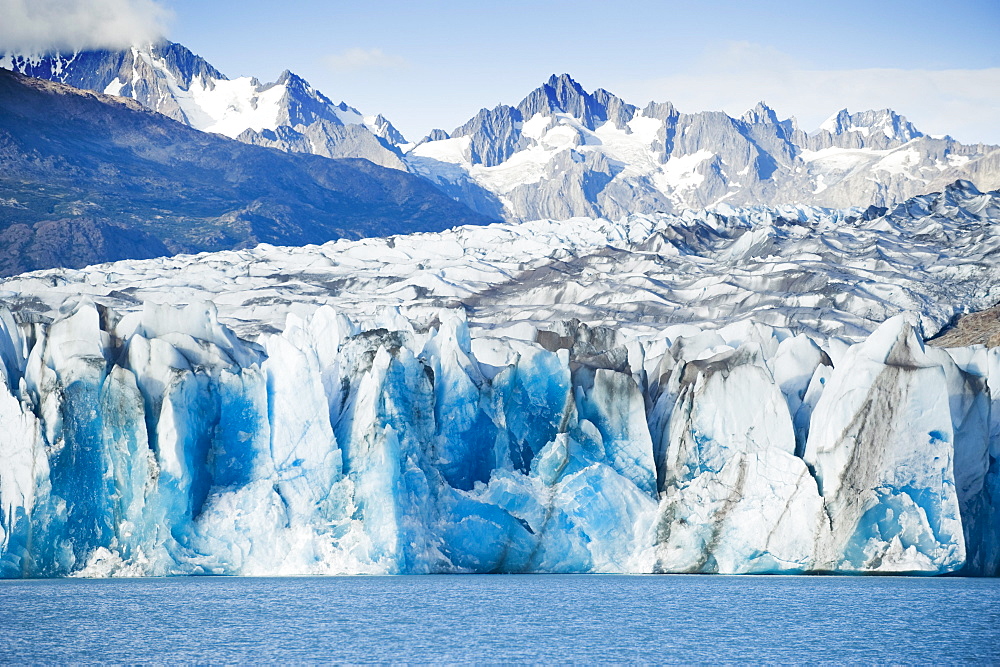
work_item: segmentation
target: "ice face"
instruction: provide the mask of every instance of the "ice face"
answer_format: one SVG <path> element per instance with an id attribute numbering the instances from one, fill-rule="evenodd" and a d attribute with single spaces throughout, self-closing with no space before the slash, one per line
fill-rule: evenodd
<path id="1" fill-rule="evenodd" d="M 1000 381 L 1000 351 L 981 348 L 925 349 L 916 318 L 891 317 L 863 341 L 849 346 L 745 322 L 708 332 L 687 325 L 653 338 L 573 321 L 542 328 L 471 332 L 463 310 L 440 309 L 429 329 L 395 311 L 382 313 L 382 327 L 361 327 L 326 306 L 306 317 L 290 314 L 283 330 L 248 343 L 221 323 L 212 303 L 145 307 L 123 315 L 84 298 L 67 301 L 51 324 L 23 323 L 0 310 L 0 571 L 4 576 L 485 572 L 900 572 L 997 574 L 1000 567 L 1000 428 L 990 386 Z"/>
<path id="2" fill-rule="evenodd" d="M 953 393 L 958 401 L 969 389 L 947 382 L 949 371 L 955 371 L 950 358 L 927 354 L 915 327 L 901 316 L 888 321 L 866 341 L 851 348 L 834 371 L 814 409 L 804 458 L 814 469 L 822 493 L 827 500 L 831 526 L 829 541 L 821 545 L 820 558 L 831 569 L 950 571 L 961 566 L 966 558 L 955 482 L 956 474 L 968 474 L 955 464 L 956 426 L 948 402 Z"/>
<path id="3" fill-rule="evenodd" d="M 704 352 L 691 360 L 682 359 L 672 372 L 678 379 L 675 400 L 662 438 L 660 531 L 658 568 L 663 571 L 751 572 L 807 569 L 820 524 L 822 502 L 803 461 L 795 455 L 795 439 L 788 403 L 764 362 L 762 347 L 754 341 L 704 357 Z"/>

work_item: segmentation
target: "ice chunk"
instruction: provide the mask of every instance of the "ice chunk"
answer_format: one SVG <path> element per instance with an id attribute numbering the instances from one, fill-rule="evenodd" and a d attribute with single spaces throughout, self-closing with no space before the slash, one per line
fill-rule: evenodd
<path id="1" fill-rule="evenodd" d="M 822 501 L 803 461 L 794 455 L 795 439 L 786 399 L 763 363 L 758 343 L 748 343 L 735 350 L 725 351 L 707 359 L 697 359 L 679 366 L 673 373 L 679 378 L 676 403 L 669 416 L 659 475 L 662 500 L 657 538 L 657 569 L 663 571 L 743 573 L 747 572 L 804 571 L 812 566 L 812 549 L 821 528 Z"/>

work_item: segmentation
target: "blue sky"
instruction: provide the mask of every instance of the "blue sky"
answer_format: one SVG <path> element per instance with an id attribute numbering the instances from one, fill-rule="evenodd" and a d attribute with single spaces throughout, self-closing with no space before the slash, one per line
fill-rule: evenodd
<path id="1" fill-rule="evenodd" d="M 748 1 L 662 2 L 627 0 L 604 2 L 577 0 L 482 2 L 384 0 L 376 3 L 299 1 L 91 0 L 88 5 L 128 6 L 138 14 L 168 10 L 155 18 L 168 38 L 183 43 L 229 76 L 252 75 L 268 82 L 286 68 L 298 73 L 336 101 L 343 100 L 367 113 L 381 112 L 413 140 L 435 127 L 451 130 L 485 106 L 516 102 L 553 73 L 570 72 L 588 91 L 601 86 L 636 104 L 670 100 L 683 111 L 722 109 L 736 116 L 763 98 L 783 117 L 796 116 L 804 129 L 811 130 L 835 110 L 893 107 L 929 134 L 949 133 L 965 142 L 1000 140 L 1000 0 L 842 3 Z M 53 0 L 0 0 L 2 5 Z"/>

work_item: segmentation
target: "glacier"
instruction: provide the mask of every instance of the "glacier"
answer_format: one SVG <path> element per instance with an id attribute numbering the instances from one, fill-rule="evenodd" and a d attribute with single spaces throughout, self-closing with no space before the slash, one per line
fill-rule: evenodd
<path id="1" fill-rule="evenodd" d="M 271 247 L 23 274 L 0 282 L 0 575 L 7 577 L 481 572 L 925 573 L 1000 574 L 1000 400 L 1000 348 L 976 345 L 946 349 L 925 343 L 956 315 L 998 302 L 1000 196 L 959 182 L 945 192 L 911 200 L 892 210 L 754 209 L 485 227 L 293 248 Z"/>

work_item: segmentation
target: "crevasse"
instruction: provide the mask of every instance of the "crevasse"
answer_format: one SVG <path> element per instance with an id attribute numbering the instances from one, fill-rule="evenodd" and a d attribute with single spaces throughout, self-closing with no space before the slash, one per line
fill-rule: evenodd
<path id="1" fill-rule="evenodd" d="M 426 330 L 397 317 L 394 329 L 363 329 L 325 305 L 306 320 L 291 314 L 283 331 L 248 343 L 219 322 L 211 302 L 175 308 L 150 304 L 124 315 L 83 298 L 67 304 L 52 324 L 22 323 L 0 310 L 0 572 L 3 576 L 497 572 L 905 572 L 997 575 L 1000 569 L 1000 409 L 989 388 L 1000 383 L 1000 349 L 924 347 L 916 317 L 893 316 L 864 341 L 845 349 L 747 323 L 657 341 L 570 321 L 523 338 L 472 336 L 462 311 L 444 309 Z"/>

